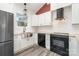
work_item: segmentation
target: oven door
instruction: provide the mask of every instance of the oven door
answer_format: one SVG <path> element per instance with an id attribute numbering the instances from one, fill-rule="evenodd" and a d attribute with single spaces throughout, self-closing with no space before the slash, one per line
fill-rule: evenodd
<path id="1" fill-rule="evenodd" d="M 62 37 L 58 36 L 53 36 L 55 37 L 51 37 L 51 45 L 50 43 L 51 48 L 50 46 L 51 51 L 53 51 L 61 55 L 69 55 L 69 46 L 68 37 L 60 36 Z"/>

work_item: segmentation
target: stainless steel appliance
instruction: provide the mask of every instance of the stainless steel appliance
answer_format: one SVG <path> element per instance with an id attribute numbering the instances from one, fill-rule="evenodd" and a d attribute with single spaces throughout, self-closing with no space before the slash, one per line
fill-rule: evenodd
<path id="1" fill-rule="evenodd" d="M 13 14 L 8 12 L 2 11 L 0 9 L 0 56 L 13 56 L 14 54 L 14 53 L 13 49 L 14 51 L 13 47 L 14 49 L 13 44 Z"/>

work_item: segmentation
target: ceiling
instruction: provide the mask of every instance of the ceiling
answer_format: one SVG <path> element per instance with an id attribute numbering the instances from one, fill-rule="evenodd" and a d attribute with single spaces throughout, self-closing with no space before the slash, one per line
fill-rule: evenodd
<path id="1" fill-rule="evenodd" d="M 33 13 L 35 13 L 46 3 L 27 3 L 27 7 L 26 5 L 27 10 L 28 10 Z M 22 3 L 17 3 L 17 5 L 23 7 L 24 9 L 24 4 Z"/>

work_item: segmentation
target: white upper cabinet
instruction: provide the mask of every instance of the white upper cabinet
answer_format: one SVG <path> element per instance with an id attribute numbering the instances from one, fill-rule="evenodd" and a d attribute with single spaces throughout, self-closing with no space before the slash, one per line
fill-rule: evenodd
<path id="1" fill-rule="evenodd" d="M 51 21 L 52 23 L 51 18 L 51 12 L 46 12 L 44 18 L 45 18 L 44 21 L 44 25 L 51 25 Z"/>
<path id="2" fill-rule="evenodd" d="M 38 26 L 39 24 L 39 20 L 38 22 L 39 17 L 36 15 L 32 15 L 31 22 L 31 26 Z"/>
<path id="3" fill-rule="evenodd" d="M 71 3 L 51 3 L 51 10 L 54 10 L 64 7 L 71 5 Z"/>
<path id="4" fill-rule="evenodd" d="M 39 26 L 42 26 L 51 25 L 51 12 L 45 12 L 47 13 L 40 14 L 39 17 Z"/>
<path id="5" fill-rule="evenodd" d="M 71 6 L 70 12 L 71 10 L 71 16 L 70 17 L 72 21 L 70 22 L 74 25 L 77 25 L 75 24 L 79 25 L 79 4 L 77 3 L 71 4 L 73 3 L 52 3 L 51 6 L 52 13 L 53 12 L 60 8 L 63 8 Z M 66 12 L 65 10 L 65 14 L 68 14 Z M 54 18 L 55 18 L 54 14 L 53 17 Z M 68 15 L 68 17 L 69 17 L 69 16 Z"/>
<path id="6" fill-rule="evenodd" d="M 31 21 L 31 26 L 42 26 L 51 25 L 51 12 L 47 12 L 39 15 L 32 15 L 31 19 L 30 23 Z"/>
<path id="7" fill-rule="evenodd" d="M 44 24 L 44 16 L 45 15 L 41 14 L 39 16 L 39 26 L 43 26 Z"/>
<path id="8" fill-rule="evenodd" d="M 72 4 L 72 24 L 79 24 L 79 4 L 75 3 L 77 4 Z"/>

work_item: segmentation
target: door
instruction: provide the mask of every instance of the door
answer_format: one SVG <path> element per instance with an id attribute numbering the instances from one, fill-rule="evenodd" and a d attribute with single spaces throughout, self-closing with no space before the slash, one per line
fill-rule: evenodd
<path id="1" fill-rule="evenodd" d="M 3 11 L 0 10 L 0 42 L 6 41 L 5 40 L 5 29 L 6 25 L 7 13 Z"/>
<path id="2" fill-rule="evenodd" d="M 3 43 L 0 43 L 0 56 L 3 56 L 5 54 L 3 52 L 5 51 L 3 51 L 4 47 Z"/>
<path id="3" fill-rule="evenodd" d="M 32 15 L 31 18 L 32 16 L 31 20 L 32 18 L 31 23 L 32 23 L 31 26 L 38 26 L 38 16 L 36 15 Z"/>
<path id="4" fill-rule="evenodd" d="M 72 4 L 72 15 L 71 13 L 72 17 L 72 24 L 79 24 L 79 6 L 78 8 L 79 4 Z"/>
<path id="5" fill-rule="evenodd" d="M 6 25 L 5 36 L 5 40 L 8 40 L 6 41 L 11 40 L 13 41 L 13 30 L 14 30 L 13 26 L 14 28 L 13 23 L 13 14 L 11 13 L 7 13 Z"/>
<path id="6" fill-rule="evenodd" d="M 8 41 L 10 42 L 0 43 L 0 56 L 13 56 L 14 55 L 13 42 L 12 41 Z"/>
<path id="7" fill-rule="evenodd" d="M 69 37 L 66 35 L 50 35 L 50 50 L 64 56 L 68 56 L 69 54 Z"/>
<path id="8" fill-rule="evenodd" d="M 44 17 L 45 21 L 44 20 L 44 25 L 51 25 L 51 12 L 46 12 Z"/>
<path id="9" fill-rule="evenodd" d="M 38 34 L 38 44 L 39 46 L 46 47 L 45 44 L 46 46 L 45 41 L 45 34 Z"/>
<path id="10" fill-rule="evenodd" d="M 13 14 L 3 11 L 0 10 L 0 42 L 8 41 L 9 40 L 13 40 Z"/>

